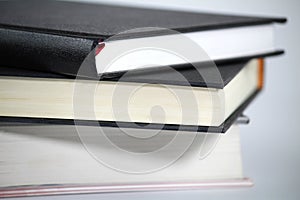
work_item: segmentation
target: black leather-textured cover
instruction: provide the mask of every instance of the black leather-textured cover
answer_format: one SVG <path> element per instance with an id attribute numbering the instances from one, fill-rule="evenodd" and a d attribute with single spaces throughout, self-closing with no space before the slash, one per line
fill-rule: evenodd
<path id="1" fill-rule="evenodd" d="M 272 18 L 250 17 L 202 13 L 197 13 L 173 11 L 146 9 L 104 5 L 69 2 L 53 1 L 32 1 L 0 1 L 0 64 L 3 65 L 28 68 L 45 71 L 75 75 L 84 59 L 88 55 L 98 42 L 106 39 L 111 36 L 123 31 L 135 28 L 146 27 L 161 27 L 171 29 L 182 32 L 187 32 L 243 26 L 266 24 L 276 22 L 285 22 L 285 18 Z M 141 32 L 140 34 L 123 34 L 122 37 L 142 37 L 160 33 Z M 85 75 L 90 76 L 96 74 L 95 66 L 91 63 L 86 70 Z"/>
<path id="2" fill-rule="evenodd" d="M 100 37 L 108 37 L 130 29 L 141 27 L 160 27 L 167 28 L 183 32 L 199 31 L 203 30 L 212 29 L 264 24 L 275 22 L 284 22 L 285 18 L 278 18 L 252 17 L 228 15 L 174 11 L 146 9 L 127 7 L 113 6 L 98 4 L 87 4 L 70 2 L 52 1 L 39 1 L 41 0 L 31 1 L 16 1 L 0 2 L 0 9 L 1 16 L 0 25 L 18 29 L 42 32 L 60 35 L 65 35 L 77 37 L 98 39 Z"/>

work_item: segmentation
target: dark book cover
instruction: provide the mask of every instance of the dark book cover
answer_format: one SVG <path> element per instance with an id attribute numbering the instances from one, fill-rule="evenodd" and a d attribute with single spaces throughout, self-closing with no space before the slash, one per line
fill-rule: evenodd
<path id="1" fill-rule="evenodd" d="M 201 65 L 197 72 L 197 68 L 175 68 L 177 69 L 170 68 L 162 69 L 158 71 L 132 71 L 122 77 L 114 78 L 102 78 L 103 81 L 107 80 L 111 81 L 130 82 L 161 84 L 177 85 L 189 87 L 198 87 L 223 88 L 244 68 L 248 61 L 246 61 L 227 64 L 217 64 L 214 69 L 211 65 Z M 224 123 L 217 127 L 199 126 L 169 124 L 165 124 L 126 122 L 102 121 L 84 120 L 80 120 L 64 119 L 37 118 L 25 117 L 12 117 L 0 116 L 0 121 L 8 123 L 33 123 L 58 124 L 95 126 L 96 125 L 102 126 L 132 128 L 142 128 L 172 130 L 193 131 L 197 130 L 199 132 L 219 132 L 223 133 L 227 131 L 236 120 L 243 112 L 248 105 L 249 105 L 259 92 L 261 88 L 258 89 L 228 117 Z M 66 79 L 74 79 L 74 76 L 66 76 L 64 75 L 17 68 L 9 67 L 0 67 L 0 76 L 11 76 L 23 78 L 29 77 L 32 78 Z M 201 71 L 206 74 L 206 79 L 201 75 Z M 184 79 L 176 78 L 179 73 Z M 216 76 L 215 72 L 219 73 L 219 76 Z"/>
<path id="2" fill-rule="evenodd" d="M 120 32 L 141 27 L 163 27 L 184 33 L 198 31 L 211 30 L 245 26 L 250 26 L 266 24 L 277 22 L 282 23 L 286 21 L 284 18 L 276 18 L 254 17 L 199 13 L 146 9 L 96 4 L 77 3 L 73 2 L 47 1 L 0 1 L 0 53 L 1 65 L 28 68 L 36 70 L 52 72 L 72 75 L 76 75 L 80 66 L 86 57 L 96 46 L 100 42 Z M 140 37 L 146 37 L 154 35 L 165 34 L 163 33 L 146 31 L 138 34 L 121 35 L 127 38 Z M 95 64 L 87 65 L 85 74 L 89 76 L 94 76 L 97 74 Z M 251 55 L 246 58 L 259 57 L 282 53 L 282 51 L 276 51 L 263 55 Z M 244 57 L 233 59 L 246 59 Z"/>
<path id="3" fill-rule="evenodd" d="M 158 84 L 175 85 L 191 87 L 197 87 L 222 88 L 228 84 L 240 71 L 246 65 L 248 61 L 242 61 L 233 63 L 219 64 L 215 65 L 210 63 L 208 64 L 204 64 L 187 67 L 177 66 L 177 68 L 170 67 L 162 68 L 155 70 L 138 70 L 128 71 L 123 73 L 118 76 L 109 77 L 105 76 L 100 77 L 100 81 L 132 82 L 141 83 Z M 28 77 L 35 78 L 46 78 L 69 79 L 75 79 L 76 77 L 57 73 L 53 73 L 33 70 L 21 68 L 9 67 L 0 66 L 0 76 Z M 91 78 L 87 77 L 77 77 L 78 78 L 83 78 L 98 81 L 98 79 Z"/>

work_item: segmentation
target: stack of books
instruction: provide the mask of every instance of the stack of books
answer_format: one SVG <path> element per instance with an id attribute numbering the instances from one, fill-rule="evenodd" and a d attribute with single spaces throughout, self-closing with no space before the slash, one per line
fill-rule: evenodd
<path id="1" fill-rule="evenodd" d="M 285 23 L 285 18 L 256 17 L 146 9 L 95 4 L 49 1 L 33 1 L 19 2 L 0 2 L 0 120 L 0 197 L 130 191 L 169 190 L 221 187 L 234 187 L 251 186 L 253 182 L 243 176 L 239 135 L 239 124 L 247 124 L 249 119 L 242 114 L 245 109 L 263 88 L 264 62 L 265 57 L 283 54 L 283 50 L 274 48 L 274 23 Z"/>

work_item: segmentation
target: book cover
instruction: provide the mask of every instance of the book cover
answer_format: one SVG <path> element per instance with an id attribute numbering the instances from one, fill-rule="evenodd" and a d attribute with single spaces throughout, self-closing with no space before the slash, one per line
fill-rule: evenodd
<path id="1" fill-rule="evenodd" d="M 120 40 L 124 40 L 143 37 L 147 38 L 163 34 L 170 34 L 163 31 L 142 31 L 116 36 L 121 32 L 137 28 L 152 27 L 159 27 L 185 33 L 203 32 L 213 30 L 230 30 L 235 28 L 252 26 L 254 31 L 252 35 L 259 34 L 265 29 L 255 31 L 255 28 L 264 25 L 270 25 L 273 23 L 282 23 L 287 20 L 283 18 L 253 17 L 203 13 L 199 13 L 146 9 L 95 4 L 89 4 L 69 2 L 53 1 L 28 1 L 24 2 L 6 1 L 0 3 L 0 10 L 1 14 L 0 21 L 0 53 L 1 65 L 28 68 L 38 70 L 72 75 L 76 76 L 81 65 L 85 59 L 97 45 L 112 36 Z M 283 53 L 281 50 L 271 48 L 269 49 L 263 49 L 263 52 L 246 52 L 242 55 L 237 55 L 234 57 L 228 57 L 216 59 L 219 62 L 231 60 L 259 57 Z M 91 62 L 86 68 L 84 74 L 87 76 L 96 76 L 100 73 L 95 62 Z M 220 37 L 227 34 L 220 31 Z M 248 29 L 244 29 L 243 34 L 247 34 Z M 116 75 L 113 71 L 106 74 Z M 123 66 L 122 70 L 126 70 L 127 66 Z M 241 38 L 245 38 L 245 35 L 234 39 Z M 251 38 L 247 36 L 247 41 Z M 216 40 L 216 36 L 212 39 Z M 257 44 L 264 42 L 260 41 Z M 223 39 L 220 41 L 227 41 Z"/>
<path id="2" fill-rule="evenodd" d="M 5 67 L 1 67 L 1 88 L 3 100 L 0 116 L 2 121 L 13 122 L 28 122 L 58 124 L 76 124 L 92 126 L 96 125 L 105 126 L 133 128 L 148 129 L 180 130 L 206 132 L 225 132 L 243 111 L 252 101 L 262 88 L 263 82 L 263 60 L 250 60 L 252 61 L 220 65 L 216 68 L 202 66 L 200 71 L 207 73 L 205 77 L 195 69 L 186 68 L 175 70 L 161 70 L 160 73 L 155 72 L 132 72 L 123 77 L 114 79 L 104 79 L 99 82 L 94 80 L 87 80 L 89 84 L 111 84 L 113 87 L 108 93 L 112 91 L 117 95 L 119 90 L 113 90 L 114 87 L 120 88 L 129 86 L 135 88 L 149 87 L 153 94 L 149 96 L 148 92 L 142 95 L 141 102 L 137 104 L 137 108 L 148 108 L 161 97 L 162 105 L 164 109 L 169 107 L 170 103 L 165 104 L 162 91 L 175 95 L 169 91 L 186 91 L 185 95 L 180 97 L 182 106 L 188 106 L 187 112 L 192 113 L 184 116 L 190 118 L 190 122 L 196 124 L 188 124 L 183 121 L 164 122 L 160 121 L 143 121 L 138 118 L 129 120 L 117 118 L 81 118 L 76 118 L 72 104 L 76 103 L 75 92 L 72 84 L 76 84 L 75 80 L 70 77 L 48 73 Z M 209 121 L 205 125 L 203 120 L 201 123 L 195 123 L 193 119 L 198 117 L 205 116 L 201 109 L 207 110 L 210 108 L 213 114 L 215 108 L 222 108 L 223 103 L 221 93 L 225 93 L 229 86 L 234 88 L 226 100 L 229 104 L 233 101 L 232 106 L 227 108 L 232 110 L 224 119 L 220 118 L 226 113 L 221 113 L 217 116 L 219 121 L 214 124 Z M 100 104 L 96 111 L 102 113 L 108 112 L 112 109 L 118 113 L 129 105 L 120 106 L 124 104 L 119 103 L 114 106 L 112 105 L 104 106 Z M 197 106 L 203 105 L 197 114 L 189 110 L 195 110 L 194 103 L 188 99 L 195 100 L 196 96 L 190 95 L 193 90 L 198 91 L 204 94 L 197 104 Z M 87 96 L 85 88 L 84 91 L 80 92 L 78 97 Z M 174 110 L 182 110 L 182 108 L 170 107 L 170 112 L 174 112 Z M 103 90 L 99 90 L 99 97 L 106 96 Z M 209 103 L 213 104 L 211 108 L 207 104 L 203 104 L 204 98 Z M 35 103 L 29 103 L 30 99 L 34 100 L 36 98 L 40 100 Z M 148 116 L 148 111 L 142 111 L 141 116 Z M 14 102 L 8 102 L 4 99 L 14 99 L 18 101 Z M 121 101 L 126 103 L 135 96 Z M 168 101 L 173 101 L 175 96 L 170 96 Z M 51 100 L 48 106 L 43 106 L 48 100 Z M 234 91 L 238 93 L 239 97 L 232 95 Z M 84 102 L 77 102 L 81 105 L 88 105 Z M 65 117 L 67 112 L 71 113 L 70 117 Z M 53 115 L 42 115 L 45 113 L 54 113 Z M 210 92 L 217 92 L 213 97 Z M 145 106 L 141 107 L 140 104 L 146 102 Z M 123 94 L 117 98 L 122 100 Z M 62 102 L 70 103 L 62 106 Z M 179 113 L 173 115 L 181 117 Z M 62 94 L 64 97 L 63 102 L 61 99 Z M 161 91 L 157 94 L 152 92 Z M 215 97 L 215 101 L 210 99 Z M 55 114 L 56 109 L 59 114 Z M 24 98 L 27 100 L 22 103 Z M 30 105 L 36 105 L 34 108 Z M 211 116 L 212 120 L 216 119 Z M 24 92 L 32 90 L 32 92 Z M 58 110 L 57 107 L 62 107 Z M 186 101 L 190 103 L 183 103 Z"/>

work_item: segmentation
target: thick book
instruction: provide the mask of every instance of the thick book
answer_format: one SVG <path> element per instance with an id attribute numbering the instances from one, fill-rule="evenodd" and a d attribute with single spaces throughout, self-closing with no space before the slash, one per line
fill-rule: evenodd
<path id="1" fill-rule="evenodd" d="M 90 79 L 76 79 L 55 74 L 17 69 L 10 67 L 0 67 L 0 115 L 2 121 L 19 122 L 65 124 L 71 124 L 95 126 L 110 126 L 124 128 L 157 129 L 205 132 L 225 132 L 261 90 L 263 85 L 263 59 L 253 59 L 249 61 L 219 65 L 202 65 L 198 68 L 181 68 L 176 70 L 172 68 L 158 71 L 141 72 L 133 71 L 119 78 L 111 79 L 112 78 L 98 80 Z"/>
<path id="2" fill-rule="evenodd" d="M 88 76 L 94 76 L 106 74 L 116 76 L 118 72 L 136 69 L 152 68 L 163 65 L 178 65 L 185 64 L 186 60 L 177 58 L 164 52 L 148 50 L 144 51 L 139 51 L 124 57 L 108 69 L 104 60 L 111 56 L 111 53 L 134 44 L 143 44 L 147 47 L 157 44 L 166 44 L 167 49 L 174 44 L 180 45 L 186 52 L 196 52 L 193 48 L 183 41 L 191 42 L 203 49 L 199 55 L 187 61 L 193 63 L 211 61 L 222 62 L 239 59 L 247 59 L 255 57 L 260 57 L 282 53 L 283 51 L 275 48 L 273 41 L 273 23 L 284 23 L 287 19 L 281 18 L 241 16 L 207 13 L 201 13 L 148 9 L 107 5 L 70 2 L 52 1 L 0 1 L 0 59 L 2 65 L 29 68 L 42 71 L 48 71 L 76 76 L 81 65 L 87 56 L 92 53 L 94 58 L 92 63 L 86 67 L 81 75 Z"/>
<path id="3" fill-rule="evenodd" d="M 109 146 L 103 145 L 104 138 L 96 140 L 95 132 L 98 136 L 97 127 L 85 127 L 85 138 L 95 142 L 91 144 L 83 143 L 74 126 L 62 125 L 38 125 L 0 126 L 0 154 L 1 158 L 0 167 L 0 197 L 14 197 L 48 195 L 117 192 L 176 190 L 186 190 L 201 189 L 247 187 L 251 186 L 252 182 L 244 177 L 242 163 L 239 134 L 239 128 L 236 123 L 223 135 L 202 133 L 180 132 L 175 136 L 179 138 L 175 143 L 173 131 L 163 131 L 154 137 L 138 140 L 125 134 L 119 128 L 106 128 L 111 140 L 121 148 L 116 150 L 114 145 Z M 140 135 L 145 134 L 149 136 L 152 132 L 148 130 L 138 130 Z M 194 141 L 189 146 L 185 146 L 188 140 Z M 164 149 L 159 146 L 169 144 Z"/>

